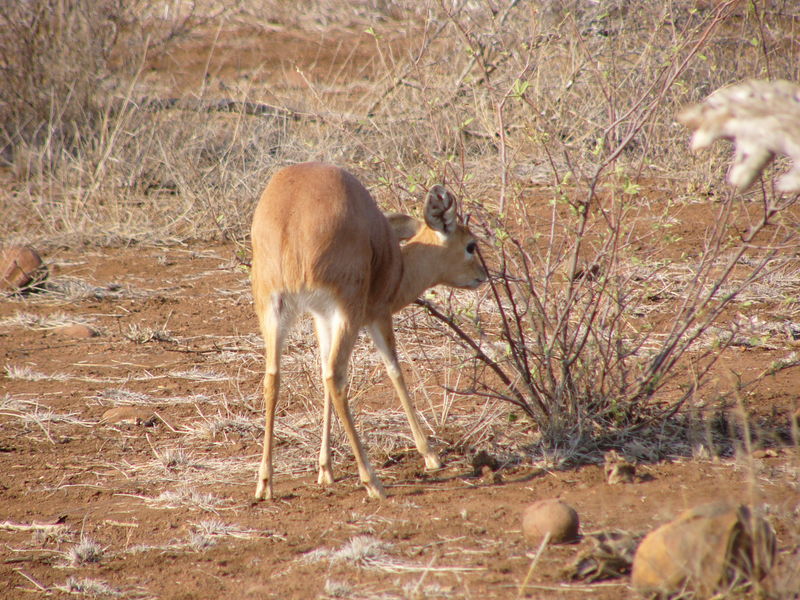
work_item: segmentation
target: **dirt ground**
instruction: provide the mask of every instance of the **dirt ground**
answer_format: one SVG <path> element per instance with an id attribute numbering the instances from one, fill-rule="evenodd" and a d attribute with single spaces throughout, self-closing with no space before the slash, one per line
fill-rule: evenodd
<path id="1" fill-rule="evenodd" d="M 378 381 L 356 403 L 368 445 L 374 452 L 376 429 L 391 428 L 390 459 L 373 455 L 391 497 L 385 502 L 368 501 L 340 434 L 336 461 L 337 483 L 327 489 L 316 485 L 314 452 L 319 433 L 319 405 L 312 382 L 294 388 L 309 404 L 292 396 L 284 403 L 282 420 L 303 432 L 278 429 L 276 501 L 251 503 L 259 452 L 260 352 L 246 275 L 236 269 L 233 246 L 60 251 L 47 258 L 51 268 L 51 292 L 0 301 L 0 351 L 4 368 L 0 436 L 3 597 L 23 597 L 87 578 L 134 597 L 183 598 L 236 597 L 308 598 L 313 597 L 515 597 L 533 553 L 520 532 L 521 510 L 537 499 L 559 497 L 579 510 L 584 533 L 615 528 L 643 533 L 696 504 L 721 498 L 767 506 L 786 568 L 797 562 L 797 449 L 771 443 L 750 453 L 712 458 L 681 456 L 641 464 L 633 484 L 609 485 L 600 464 L 559 467 L 556 460 L 513 464 L 481 477 L 473 476 L 471 457 L 479 450 L 494 452 L 498 426 L 480 447 L 458 447 L 457 418 L 434 437 L 447 465 L 441 472 L 426 473 L 409 440 L 407 426 L 368 346 L 359 346 L 356 363 L 371 363 Z M 631 593 L 624 579 L 592 585 L 566 583 L 560 573 L 580 549 L 579 545 L 554 547 L 543 555 L 527 592 L 530 597 L 625 597 Z M 784 420 L 798 381 L 795 376 L 782 378 L 754 391 L 749 401 L 763 413 Z M 306 360 L 308 331 L 296 335 L 284 361 L 291 379 L 315 378 L 293 362 Z M 78 321 L 100 332 L 96 337 L 76 339 L 58 327 Z M 115 407 L 134 407 L 133 422 L 103 422 L 104 412 Z M 749 350 L 740 357 L 754 366 L 769 364 L 770 351 Z M 89 539 L 102 555 L 80 558 L 74 549 Z M 369 547 L 350 561 L 339 556 L 360 541 Z M 482 408 L 469 400 L 453 411 L 463 417 Z M 388 422 L 375 416 L 383 408 L 394 416 Z"/>
<path id="2" fill-rule="evenodd" d="M 413 449 L 408 427 L 375 352 L 363 341 L 355 353 L 354 404 L 360 430 L 390 497 L 382 502 L 368 500 L 341 432 L 335 433 L 335 486 L 316 485 L 321 395 L 309 327 L 294 335 L 284 358 L 286 386 L 278 421 L 275 501 L 254 503 L 255 474 L 261 451 L 261 347 L 247 276 L 237 265 L 235 245 L 186 244 L 166 247 L 53 249 L 44 256 L 51 273 L 46 292 L 0 299 L 0 594 L 4 598 L 62 597 L 71 593 L 132 598 L 517 598 L 536 549 L 527 544 L 520 530 L 522 510 L 536 499 L 560 498 L 579 511 L 583 533 L 619 528 L 641 535 L 698 503 L 722 499 L 760 505 L 778 534 L 779 565 L 764 583 L 769 594 L 795 598 L 800 538 L 800 456 L 786 433 L 797 402 L 800 371 L 780 375 L 749 391 L 746 402 L 756 432 L 754 445 L 718 454 L 663 438 L 655 442 L 669 448 L 651 459 L 641 455 L 634 482 L 612 485 L 605 480 L 601 456 L 563 462 L 557 450 L 548 456 L 505 453 L 525 434 L 525 424 L 509 423 L 505 408 L 468 398 L 449 404 L 436 381 L 419 381 L 415 362 L 423 359 L 404 317 L 399 327 L 406 372 L 445 468 L 429 474 Z M 542 554 L 522 598 L 622 598 L 635 596 L 627 577 L 592 583 L 569 581 L 561 572 L 589 542 L 550 547 Z M 717 367 L 716 382 L 704 391 L 708 398 L 731 387 L 730 367 L 741 373 L 759 373 L 793 346 L 791 338 L 776 345 L 738 348 Z M 332 70 L 337 58 L 365 51 L 360 44 L 325 55 L 306 39 L 293 42 L 309 49 L 308 69 Z M 230 65 L 224 43 L 211 66 L 213 75 L 238 77 L 248 64 Z M 692 215 L 679 231 L 687 248 L 700 244 L 706 223 Z M 471 461 L 483 449 L 500 460 L 500 470 L 476 474 Z M 280 53 L 287 42 L 285 32 L 254 50 Z M 62 326 L 86 324 L 98 335 L 82 338 Z M 175 94 L 190 84 L 185 68 L 174 77 Z M 152 66 L 151 78 L 177 68 L 167 61 Z M 248 38 L 221 35 L 238 49 Z"/>

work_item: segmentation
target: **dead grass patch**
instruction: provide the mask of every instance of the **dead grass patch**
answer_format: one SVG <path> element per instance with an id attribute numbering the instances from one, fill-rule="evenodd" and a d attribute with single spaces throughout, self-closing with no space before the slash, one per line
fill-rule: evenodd
<path id="1" fill-rule="evenodd" d="M 688 133 L 674 124 L 674 111 L 724 83 L 751 76 L 797 78 L 797 12 L 783 1 L 734 6 L 670 88 L 657 87 L 686 42 L 697 41 L 725 2 L 628 7 L 618 2 L 508 3 L 445 3 L 303 0 L 296 2 L 243 3 L 231 20 L 204 21 L 213 8 L 186 22 L 186 4 L 140 12 L 132 26 L 153 35 L 146 58 L 138 34 L 126 32 L 132 63 L 121 56 L 70 82 L 74 68 L 97 58 L 97 46 L 74 41 L 83 17 L 73 16 L 61 42 L 74 45 L 55 61 L 52 43 L 32 75 L 53 69 L 53 81 L 36 89 L 37 118 L 5 125 L 0 135 L 0 200 L 5 238 L 39 243 L 54 256 L 52 278 L 38 294 L 8 298 L 0 327 L 49 329 L 62 319 L 106 319 L 92 303 L 138 308 L 152 317 L 127 330 L 133 316 L 120 313 L 113 335 L 90 347 L 92 367 L 59 362 L 57 347 L 31 358 L 9 338 L 0 403 L 3 460 L 25 466 L 2 483 L 55 515 L 62 507 L 105 506 L 135 512 L 137 543 L 102 559 L 115 561 L 106 587 L 130 597 L 206 593 L 222 580 L 263 580 L 264 568 L 275 568 L 275 593 L 296 594 L 298 571 L 322 595 L 357 598 L 507 596 L 516 592 L 527 563 L 511 513 L 533 493 L 575 494 L 597 521 L 608 513 L 591 505 L 594 498 L 611 498 L 595 476 L 603 453 L 584 437 L 615 431 L 614 447 L 646 477 L 612 499 L 635 497 L 629 517 L 656 520 L 678 503 L 692 501 L 713 475 L 722 487 L 750 486 L 769 499 L 776 490 L 797 490 L 796 434 L 786 422 L 792 381 L 767 363 L 796 364 L 798 259 L 790 243 L 694 343 L 698 352 L 734 347 L 710 386 L 692 395 L 674 417 L 625 433 L 613 410 L 606 421 L 569 420 L 551 439 L 504 401 L 475 395 L 474 380 L 497 381 L 420 309 L 411 308 L 396 318 L 402 360 L 434 446 L 444 454 L 447 470 L 420 481 L 409 431 L 373 346 L 362 337 L 353 355 L 350 388 L 360 433 L 397 497 L 379 507 L 354 501 L 347 488 L 286 494 L 275 506 L 250 508 L 245 503 L 260 454 L 262 339 L 242 321 L 240 335 L 217 336 L 215 320 L 199 333 L 146 305 L 165 296 L 187 314 L 214 305 L 231 318 L 252 302 L 244 273 L 234 284 L 216 282 L 235 269 L 234 252 L 246 263 L 250 213 L 271 171 L 284 164 L 311 159 L 341 163 L 365 181 L 383 208 L 414 213 L 423 189 L 442 180 L 460 196 L 496 273 L 513 235 L 535 268 L 552 273 L 553 287 L 533 286 L 552 300 L 570 274 L 549 249 L 567 255 L 588 174 L 621 147 L 598 184 L 600 209 L 618 199 L 628 212 L 617 270 L 591 271 L 605 234 L 595 224 L 586 236 L 583 294 L 608 275 L 620 278 L 628 303 L 618 315 L 626 327 L 617 342 L 650 361 L 666 338 L 663 328 L 686 295 L 705 247 L 705 215 L 728 201 L 722 182 L 730 151 L 722 145 L 697 158 L 686 152 Z M 295 330 L 283 362 L 285 383 L 276 432 L 276 475 L 313 483 L 322 417 L 319 360 L 309 324 Z M 51 580 L 52 559 L 80 542 L 77 533 L 17 515 L 22 530 L 3 529 L 5 535 L 31 535 L 47 560 L 28 560 L 15 591 L 112 595 L 76 577 L 69 590 L 33 583 Z M 481 350 L 498 362 L 510 360 L 511 347 L 496 331 L 502 312 L 514 309 L 508 297 L 493 303 L 486 288 L 475 294 L 435 292 L 426 298 L 476 330 Z M 155 583 L 130 592 L 119 580 L 132 574 L 122 562 L 165 564 L 169 576 L 197 566 L 196 553 L 212 548 L 230 562 L 224 574 L 214 559 L 198 576 L 198 589 Z M 100 428 L 89 445 L 83 405 L 157 407 L 164 418 L 152 430 Z M 774 596 L 789 598 L 797 588 L 796 513 L 774 503 L 783 570 L 776 573 Z M 617 598 L 620 585 L 562 586 L 550 576 L 565 557 L 545 555 L 527 593 Z M 91 246 L 137 248 L 118 259 L 127 266 L 155 246 L 161 258 L 135 276 L 116 265 L 119 282 L 72 276 L 117 259 L 116 249 L 84 253 Z M 97 448 L 109 453 L 82 472 L 68 464 L 68 478 L 43 486 L 44 466 Z M 292 550 L 252 551 L 252 540 L 285 538 L 253 527 L 263 515 L 276 522 L 287 512 L 300 524 L 283 521 Z M 737 211 L 729 239 L 741 239 L 763 205 L 758 192 L 732 199 Z M 255 115 L 244 110 L 197 112 L 223 98 L 291 109 L 282 116 Z M 334 429 L 335 470 L 358 493 L 349 446 L 338 424 Z M 471 459 L 482 449 L 497 460 L 504 485 L 472 476 Z M 314 563 L 292 563 L 297 547 L 308 549 L 310 534 L 337 540 Z M 679 364 L 673 382 L 654 399 L 667 407 L 697 375 Z M 650 121 L 626 142 L 640 98 L 647 104 L 661 94 Z M 728 295 L 764 253 L 736 261 Z M 76 508 L 91 535 L 107 540 L 93 512 Z M 755 388 L 738 387 L 749 375 L 739 363 L 767 374 Z M 174 358 L 148 369 L 138 357 L 175 351 Z M 168 519 L 189 523 L 179 534 L 163 533 Z M 535 328 L 539 314 L 529 310 L 519 327 Z M 178 100 L 158 110 L 141 97 Z M 796 211 L 788 211 L 780 227 L 796 229 Z M 769 197 L 772 173 L 785 168 L 779 160 L 763 179 Z M 171 271 L 183 258 L 208 262 Z M 209 240 L 234 241 L 229 247 L 204 249 Z M 76 49 L 90 54 L 67 66 Z M 0 85 L 0 97 L 23 89 Z M 718 274 L 728 253 L 707 270 Z M 350 540 L 367 532 L 361 550 Z M 57 393 L 58 409 L 46 404 Z"/>

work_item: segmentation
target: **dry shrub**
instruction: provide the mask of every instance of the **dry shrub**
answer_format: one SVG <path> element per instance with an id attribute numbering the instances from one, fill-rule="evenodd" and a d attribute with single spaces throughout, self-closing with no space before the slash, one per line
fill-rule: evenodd
<path id="1" fill-rule="evenodd" d="M 51 137 L 66 139 L 78 137 L 83 130 L 99 117 L 103 100 L 102 88 L 110 76 L 109 59 L 118 37 L 118 25 L 122 12 L 118 3 L 83 0 L 64 2 L 57 0 L 38 0 L 29 2 L 7 2 L 0 7 L 0 124 L 5 135 L 3 145 L 7 154 L 9 147 L 21 142 L 40 143 Z"/>
<path id="2" fill-rule="evenodd" d="M 598 164 L 624 165 L 627 177 L 687 175 L 687 192 L 719 182 L 719 160 L 695 161 L 684 152 L 685 140 L 672 121 L 677 108 L 734 79 L 757 76 L 796 78 L 798 69 L 791 50 L 799 17 L 786 2 L 757 4 L 679 2 L 635 7 L 617 0 L 495 4 L 474 2 L 419 3 L 396 0 L 269 2 L 121 2 L 117 0 L 34 0 L 0 7 L 0 121 L 4 158 L 15 163 L 18 190 L 7 199 L 12 234 L 51 237 L 67 234 L 66 242 L 112 243 L 245 236 L 250 212 L 269 171 L 277 165 L 312 158 L 346 164 L 377 189 L 379 199 L 401 209 L 409 193 L 444 178 L 454 180 L 467 200 L 497 198 L 502 209 L 532 182 L 557 182 L 590 176 Z M 266 62 L 253 80 L 240 79 L 217 90 L 197 76 L 197 88 L 179 92 L 208 100 L 257 101 L 269 96 L 279 108 L 300 108 L 294 118 L 256 116 L 237 109 L 225 114 L 154 108 L 140 97 L 153 95 L 152 79 L 140 77 L 140 67 L 171 56 L 193 32 L 212 40 L 207 60 L 213 63 L 217 34 L 225 25 L 270 33 L 294 28 L 309 36 L 346 29 L 372 38 L 373 53 L 356 52 L 349 38 L 325 33 L 320 48 L 339 57 L 336 65 L 313 73 L 314 61 L 294 74 L 290 63 L 274 73 Z M 703 52 L 687 52 L 698 42 Z"/>
<path id="3" fill-rule="evenodd" d="M 791 3 L 677 2 L 633 6 L 619 0 L 486 3 L 466 1 L 420 3 L 384 0 L 241 3 L 229 21 L 221 21 L 215 5 L 103 2 L 38 0 L 2 8 L 3 22 L 28 24 L 5 28 L 0 49 L 4 70 L 2 117 L 7 144 L 16 148 L 17 186 L 2 198 L 10 235 L 42 237 L 64 244 L 170 243 L 191 239 L 246 239 L 252 209 L 268 175 L 277 165 L 311 159 L 344 164 L 370 185 L 386 207 L 414 213 L 421 190 L 445 179 L 485 234 L 485 258 L 497 275 L 489 301 L 480 306 L 449 305 L 450 322 L 463 322 L 488 367 L 475 367 L 472 391 L 510 400 L 543 427 L 549 441 L 579 440 L 640 427 L 668 414 L 696 392 L 721 349 L 735 340 L 736 330 L 709 335 L 747 288 L 794 269 L 780 249 L 793 241 L 789 212 L 792 203 L 765 190 L 759 199 L 768 220 L 721 190 L 727 151 L 723 146 L 697 160 L 686 151 L 688 133 L 673 122 L 678 109 L 732 80 L 763 76 L 796 79 L 798 67 L 792 50 L 799 18 Z M 138 70 L 154 53 L 174 59 L 202 47 L 212 64 L 219 32 L 231 23 L 232 34 L 256 30 L 264 38 L 293 29 L 302 42 L 321 38 L 319 49 L 340 59 L 321 68 L 310 55 L 298 70 L 282 59 L 212 86 L 214 70 L 198 74 L 196 87 L 152 103 L 154 84 Z M 677 189 L 679 199 L 716 200 L 717 219 L 701 253 L 686 264 L 676 265 L 667 230 L 675 218 L 668 207 L 656 215 L 640 182 Z M 657 328 L 649 317 L 669 309 L 677 318 Z M 691 353 L 696 380 L 689 381 L 680 361 Z M 744 245 L 730 245 L 730 233 L 750 230 Z M 277 110 L 253 112 L 267 97 Z M 544 199 L 531 191 L 548 183 Z M 670 390 L 672 405 L 655 392 Z M 182 37 L 193 30 L 203 42 Z M 365 35 L 375 51 L 363 52 Z M 235 57 L 238 45 L 224 47 Z"/>
<path id="4" fill-rule="evenodd" d="M 797 244 L 795 198 L 783 198 L 764 188 L 756 210 L 716 187 L 725 171 L 717 157 L 702 156 L 707 169 L 688 178 L 690 184 L 711 171 L 704 188 L 719 194 L 708 210 L 715 216 L 698 251 L 676 261 L 671 238 L 657 229 L 670 227 L 670 211 L 657 215 L 638 180 L 689 169 L 688 132 L 673 126 L 677 108 L 735 77 L 765 68 L 783 75 L 797 68 L 780 49 L 793 30 L 777 18 L 787 8 L 772 4 L 763 13 L 731 1 L 693 10 L 684 2 L 627 13 L 627 3 L 601 2 L 597 7 L 555 3 L 527 12 L 515 3 L 495 14 L 466 2 L 444 12 L 469 51 L 449 63 L 441 78 L 449 82 L 432 92 L 433 78 L 418 86 L 445 111 L 461 111 L 467 98 L 475 108 L 473 120 L 448 119 L 463 124 L 462 137 L 441 135 L 438 151 L 461 155 L 461 165 L 444 164 L 430 152 L 430 172 L 449 173 L 471 191 L 491 185 L 498 195 L 497 213 L 475 204 L 472 209 L 485 231 L 484 257 L 496 275 L 489 296 L 472 317 L 454 304 L 438 314 L 481 365 L 474 373 L 473 385 L 462 390 L 508 401 L 536 422 L 549 447 L 613 445 L 632 432 L 664 421 L 695 395 L 723 352 L 742 330 L 729 314 L 750 288 L 797 269 L 785 250 Z M 535 205 L 530 195 L 530 181 L 551 181 L 549 211 Z M 464 165 L 472 145 L 485 154 L 477 169 Z M 748 27 L 762 44 L 744 43 L 730 34 Z M 761 28 L 769 20 L 780 41 L 771 50 Z M 791 355 L 769 373 L 798 363 Z M 496 166 L 491 176 L 481 177 L 488 164 Z M 477 170 L 480 183 L 473 184 L 468 174 Z M 531 156 L 539 156 L 539 166 L 530 165 Z"/>
<path id="5" fill-rule="evenodd" d="M 254 1 L 244 0 L 241 4 L 241 14 L 250 24 L 254 21 L 263 23 L 307 30 L 341 27 L 363 27 L 382 22 L 407 19 L 411 16 L 418 16 L 426 13 L 425 4 L 414 0 L 353 0 L 343 3 L 339 0 L 300 0 L 290 3 L 280 0 L 262 0 Z"/>
<path id="6" fill-rule="evenodd" d="M 144 235 L 154 224 L 147 216 L 152 208 L 130 198 L 131 181 L 137 179 L 128 174 L 120 178 L 120 172 L 140 163 L 143 150 L 150 162 L 159 158 L 153 147 L 153 115 L 140 116 L 131 96 L 144 58 L 168 51 L 171 44 L 225 10 L 204 7 L 202 2 L 166 4 L 149 0 L 126 2 L 118 0 L 34 0 L 2 4 L 0 8 L 0 160 L 12 166 L 16 189 L 2 199 L 9 220 L 8 234 L 23 237 L 66 234 L 65 244 L 89 241 L 106 244 Z M 130 142 L 142 135 L 149 142 L 132 150 Z M 155 223 L 162 226 L 175 218 L 175 212 L 168 209 L 166 218 Z M 170 230 L 154 234 L 159 240 L 170 236 Z"/>
<path id="7" fill-rule="evenodd" d="M 6 153 L 20 142 L 41 144 L 54 137 L 70 140 L 87 136 L 86 131 L 97 127 L 111 97 L 121 88 L 125 87 L 148 52 L 152 55 L 169 51 L 169 45 L 189 32 L 230 10 L 229 3 L 195 1 L 187 3 L 144 0 L 28 0 L 0 5 L 0 123 L 5 139 L 0 140 Z"/>

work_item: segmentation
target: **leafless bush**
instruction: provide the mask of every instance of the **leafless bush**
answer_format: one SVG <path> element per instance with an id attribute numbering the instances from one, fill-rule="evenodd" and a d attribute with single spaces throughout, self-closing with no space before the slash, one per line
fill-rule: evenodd
<path id="1" fill-rule="evenodd" d="M 551 242 L 542 257 L 524 247 L 515 235 L 498 243 L 498 265 L 488 309 L 499 317 L 495 325 L 488 319 L 463 340 L 502 339 L 502 348 L 475 343 L 471 345 L 491 371 L 478 378 L 477 392 L 507 399 L 539 424 L 550 442 L 574 438 L 609 439 L 672 415 L 699 389 L 712 366 L 736 337 L 739 325 L 734 322 L 720 328 L 712 345 L 698 343 L 738 300 L 739 295 L 760 280 L 787 267 L 787 260 L 779 255 L 782 249 L 797 243 L 795 231 L 779 219 L 797 199 L 777 200 L 765 195 L 762 215 L 752 220 L 743 239 L 732 241 L 729 236 L 737 213 L 735 196 L 729 197 L 714 209 L 717 216 L 699 256 L 690 262 L 691 279 L 659 296 L 658 276 L 668 263 L 657 261 L 635 263 L 635 247 L 642 239 L 626 236 L 626 213 L 624 197 L 600 208 L 598 196 L 590 196 L 588 205 L 570 204 L 575 210 L 565 221 L 555 215 L 550 225 L 564 236 L 577 229 L 578 237 Z M 775 370 L 798 364 L 790 359 Z M 586 263 L 578 258 L 586 249 Z M 745 267 L 743 257 L 754 257 Z"/>
<path id="2" fill-rule="evenodd" d="M 3 3 L 0 14 L 0 127 L 5 135 L 3 146 L 15 145 L 23 141 L 40 142 L 53 137 L 65 138 L 80 137 L 80 132 L 100 117 L 103 85 L 110 75 L 109 61 L 119 33 L 118 25 L 123 12 L 117 2 L 36 0 L 29 2 Z"/>
<path id="3" fill-rule="evenodd" d="M 174 168 L 162 169 L 162 163 L 204 166 L 192 156 L 170 156 L 165 150 L 172 147 L 167 129 L 161 137 L 162 122 L 153 114 L 139 108 L 133 95 L 143 64 L 168 51 L 174 42 L 231 9 L 235 1 L 217 3 L 200 0 L 168 5 L 150 0 L 123 2 L 119 0 L 33 0 L 0 5 L 0 162 L 11 165 L 20 189 L 2 198 L 10 234 L 30 235 L 32 225 L 38 222 L 44 234 L 68 233 L 67 243 L 90 239 L 101 244 L 113 244 L 135 239 L 175 239 L 175 234 L 187 235 L 187 204 L 163 203 L 163 195 L 175 194 L 181 181 L 172 177 Z M 218 158 L 208 144 L 201 144 L 207 163 Z M 196 173 L 185 173 L 194 182 L 201 183 Z"/>
<path id="4" fill-rule="evenodd" d="M 667 244 L 636 223 L 646 206 L 635 178 L 653 156 L 665 156 L 655 145 L 669 146 L 665 123 L 672 123 L 682 81 L 715 45 L 714 36 L 738 15 L 731 1 L 700 17 L 685 15 L 679 24 L 667 11 L 656 16 L 664 26 L 670 20 L 671 45 L 662 46 L 654 37 L 640 55 L 609 63 L 600 59 L 604 37 L 581 20 L 581 13 L 561 15 L 577 40 L 568 81 L 551 82 L 563 95 L 552 107 L 560 113 L 555 119 L 537 119 L 523 127 L 547 161 L 555 190 L 546 222 L 514 188 L 514 154 L 521 140 L 510 124 L 522 121 L 520 106 L 541 109 L 530 88 L 544 57 L 520 50 L 498 17 L 496 31 L 475 26 L 476 13 L 451 11 L 447 14 L 462 34 L 472 57 L 455 89 L 485 99 L 485 128 L 494 140 L 500 184 L 497 216 L 474 209 L 491 243 L 482 252 L 495 273 L 489 297 L 472 320 L 452 310 L 440 312 L 428 302 L 421 303 L 446 324 L 482 365 L 469 392 L 507 400 L 536 422 L 548 444 L 606 444 L 624 435 L 673 415 L 702 386 L 709 371 L 734 338 L 736 323 L 729 324 L 730 334 L 703 346 L 697 342 L 736 304 L 741 293 L 765 278 L 792 268 L 783 250 L 799 243 L 791 212 L 797 197 L 783 198 L 763 190 L 760 210 L 746 209 L 732 193 L 708 208 L 716 215 L 698 252 L 685 258 L 689 276 L 665 290 L 658 283 L 671 263 Z M 590 94 L 593 108 L 569 101 L 578 82 Z M 792 357 L 774 367 L 778 370 L 798 364 Z"/>
<path id="5" fill-rule="evenodd" d="M 72 144 L 101 133 L 111 116 L 109 102 L 135 73 L 146 53 L 164 51 L 166 45 L 206 21 L 217 17 L 229 8 L 210 10 L 197 1 L 172 6 L 150 0 L 123 1 L 119 0 L 28 0 L 0 5 L 0 130 L 5 135 L 0 140 L 6 156 L 9 150 L 44 145 L 50 152 L 71 151 Z"/>

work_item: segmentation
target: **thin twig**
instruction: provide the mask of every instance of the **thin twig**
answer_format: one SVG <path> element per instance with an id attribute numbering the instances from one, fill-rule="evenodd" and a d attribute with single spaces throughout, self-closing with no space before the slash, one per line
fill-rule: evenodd
<path id="1" fill-rule="evenodd" d="M 52 590 L 37 581 L 31 576 L 30 576 L 20 569 L 15 569 L 13 570 L 26 579 L 34 585 L 41 591 L 45 593 L 49 594 Z"/>
<path id="2" fill-rule="evenodd" d="M 518 590 L 517 598 L 521 598 L 532 576 L 536 566 L 545 548 L 550 540 L 551 534 L 548 530 L 545 534 L 540 544 L 536 553 L 531 562 L 525 577 Z"/>

